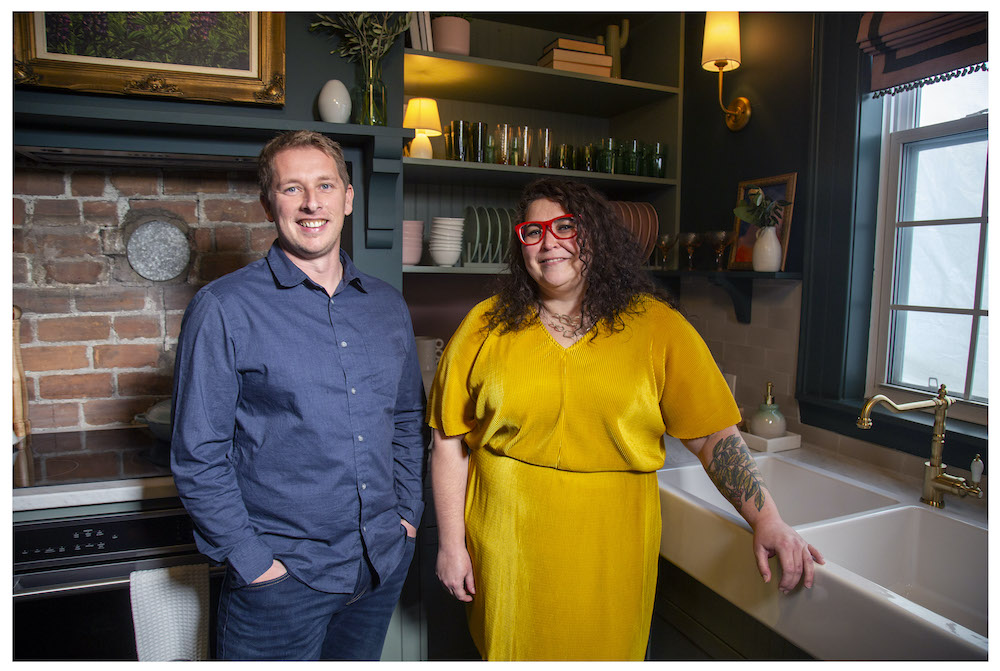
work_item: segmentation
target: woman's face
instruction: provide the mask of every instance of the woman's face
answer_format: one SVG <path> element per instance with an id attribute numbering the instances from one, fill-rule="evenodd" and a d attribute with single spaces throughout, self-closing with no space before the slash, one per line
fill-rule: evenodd
<path id="1" fill-rule="evenodd" d="M 546 229 L 542 240 L 537 244 L 520 246 L 527 271 L 537 284 L 543 297 L 560 298 L 576 298 L 582 295 L 585 288 L 584 264 L 580 257 L 579 238 L 559 239 L 553 236 L 550 230 Z M 559 203 L 547 199 L 540 199 L 532 202 L 526 210 L 525 221 L 546 221 L 568 214 Z"/>

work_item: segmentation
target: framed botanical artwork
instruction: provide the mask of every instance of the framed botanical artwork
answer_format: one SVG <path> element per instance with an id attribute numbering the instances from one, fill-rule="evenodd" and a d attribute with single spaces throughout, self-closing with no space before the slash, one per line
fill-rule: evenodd
<path id="1" fill-rule="evenodd" d="M 762 191 L 765 198 L 771 201 L 788 201 L 786 206 L 777 205 L 775 212 L 777 216 L 776 233 L 781 245 L 781 270 L 785 269 L 794 200 L 797 173 L 788 173 L 778 176 L 741 181 L 738 186 L 737 203 L 745 199 L 749 190 L 755 187 Z M 760 229 L 755 225 L 736 217 L 734 227 L 737 238 L 731 249 L 728 268 L 732 270 L 752 269 L 753 247 Z"/>
<path id="2" fill-rule="evenodd" d="M 277 12 L 183 12 L 14 12 L 14 81 L 16 85 L 62 89 L 83 92 L 204 101 L 282 106 L 285 99 L 284 69 L 285 14 Z"/>

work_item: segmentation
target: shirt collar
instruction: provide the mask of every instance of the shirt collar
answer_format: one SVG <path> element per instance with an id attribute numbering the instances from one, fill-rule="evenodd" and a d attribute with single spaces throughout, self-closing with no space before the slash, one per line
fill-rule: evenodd
<path id="1" fill-rule="evenodd" d="M 307 281 L 312 282 L 304 272 L 292 262 L 288 256 L 280 247 L 276 239 L 269 250 L 266 258 L 271 271 L 277 283 L 284 288 L 289 288 Z M 351 286 L 362 293 L 367 293 L 363 286 L 362 276 L 346 252 L 340 248 L 339 253 L 343 271 L 342 286 Z"/>

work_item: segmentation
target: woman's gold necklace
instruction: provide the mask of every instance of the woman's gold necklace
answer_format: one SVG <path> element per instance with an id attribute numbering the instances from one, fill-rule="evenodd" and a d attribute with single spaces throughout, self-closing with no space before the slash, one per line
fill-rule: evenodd
<path id="1" fill-rule="evenodd" d="M 585 334 L 589 329 L 589 325 L 583 322 L 582 315 L 573 316 L 561 314 L 553 313 L 540 304 L 539 307 L 543 317 L 544 322 L 547 326 L 567 339 L 575 339 Z"/>

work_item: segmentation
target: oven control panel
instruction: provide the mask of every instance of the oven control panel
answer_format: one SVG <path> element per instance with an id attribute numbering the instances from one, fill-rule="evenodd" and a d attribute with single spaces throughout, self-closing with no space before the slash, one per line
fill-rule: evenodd
<path id="1" fill-rule="evenodd" d="M 169 551 L 188 551 L 194 548 L 193 525 L 184 509 L 149 512 L 129 513 L 87 518 L 24 523 L 15 524 L 13 549 L 15 569 L 57 566 L 85 562 L 89 559 L 109 559 L 108 555 L 133 557 Z"/>

